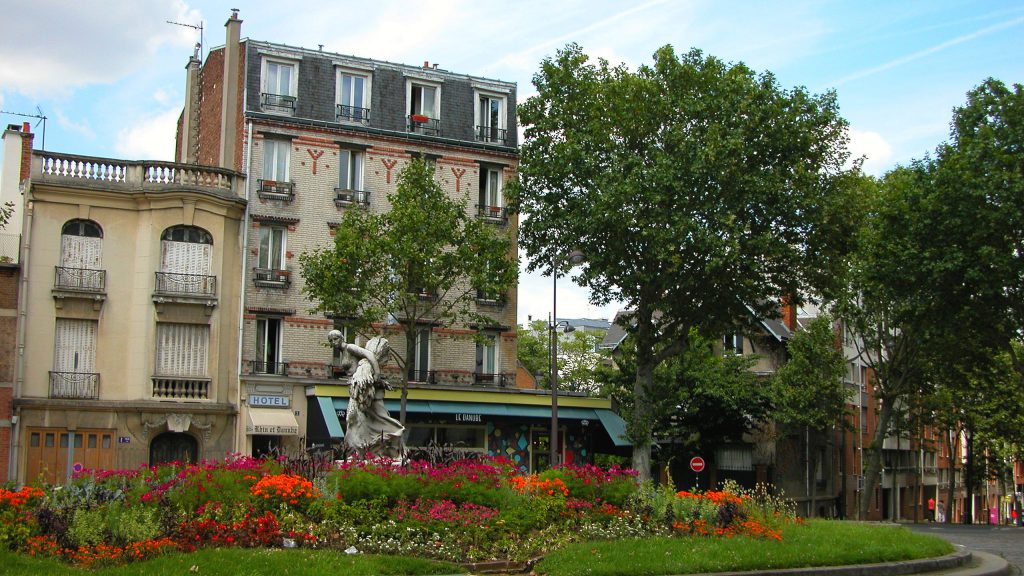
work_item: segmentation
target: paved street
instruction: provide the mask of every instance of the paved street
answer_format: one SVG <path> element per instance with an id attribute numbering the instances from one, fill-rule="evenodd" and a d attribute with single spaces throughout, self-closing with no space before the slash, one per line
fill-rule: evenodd
<path id="1" fill-rule="evenodd" d="M 999 555 L 1007 559 L 1016 569 L 1016 574 L 1021 574 L 1024 567 L 1024 527 L 993 526 L 985 525 L 916 524 L 911 524 L 906 527 L 919 532 L 939 536 L 955 544 L 961 544 L 971 550 L 978 550 Z"/>

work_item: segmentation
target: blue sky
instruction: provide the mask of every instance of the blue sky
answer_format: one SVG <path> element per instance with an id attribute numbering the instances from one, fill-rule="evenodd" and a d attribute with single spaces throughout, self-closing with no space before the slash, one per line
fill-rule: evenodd
<path id="1" fill-rule="evenodd" d="M 531 78 L 541 60 L 569 42 L 579 43 L 587 53 L 634 67 L 647 62 L 658 47 L 671 43 L 679 53 L 693 46 L 728 61 L 742 61 L 755 70 L 773 72 L 783 87 L 804 86 L 813 91 L 836 90 L 843 115 L 851 122 L 851 151 L 868 157 L 864 169 L 875 174 L 922 156 L 946 139 L 952 107 L 962 103 L 966 92 L 989 75 L 1009 83 L 1024 83 L 1024 2 L 884 1 L 743 2 L 654 0 L 641 2 L 531 0 L 512 2 L 439 0 L 313 3 L 158 0 L 31 0 L 0 0 L 5 26 L 0 38 L 0 110 L 35 114 L 38 106 L 47 116 L 46 149 L 60 152 L 139 159 L 172 157 L 175 123 L 183 103 L 184 67 L 200 34 L 193 29 L 167 24 L 167 20 L 204 26 L 205 49 L 224 44 L 224 23 L 233 7 L 241 7 L 242 36 L 282 43 L 410 64 L 437 63 L 444 69 L 518 82 L 520 100 L 532 94 Z M 521 279 L 519 317 L 545 318 L 551 307 L 551 279 L 523 275 Z M 611 317 L 615 307 L 589 307 L 586 293 L 564 280 L 559 284 L 559 317 Z M 3 114 L 3 124 L 34 120 Z"/>

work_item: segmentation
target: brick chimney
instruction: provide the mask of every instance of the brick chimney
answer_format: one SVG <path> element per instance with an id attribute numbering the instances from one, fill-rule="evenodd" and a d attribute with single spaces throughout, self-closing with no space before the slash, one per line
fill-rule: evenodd
<path id="1" fill-rule="evenodd" d="M 792 304 L 792 299 L 788 296 L 782 298 L 782 322 L 793 332 L 797 332 L 797 306 Z"/>
<path id="2" fill-rule="evenodd" d="M 186 67 L 186 87 L 185 102 L 182 114 L 182 118 L 180 147 L 177 156 L 177 161 L 185 163 L 198 163 L 198 141 L 200 98 L 200 63 L 198 52 L 191 57 Z"/>
<path id="3" fill-rule="evenodd" d="M 224 68 L 220 141 L 221 146 L 219 160 L 219 166 L 236 170 L 235 159 L 239 134 L 238 107 L 240 96 L 239 68 L 240 62 L 240 31 L 242 20 L 238 18 L 238 10 L 233 8 L 231 16 L 225 24 L 226 32 L 226 38 L 224 50 Z"/>

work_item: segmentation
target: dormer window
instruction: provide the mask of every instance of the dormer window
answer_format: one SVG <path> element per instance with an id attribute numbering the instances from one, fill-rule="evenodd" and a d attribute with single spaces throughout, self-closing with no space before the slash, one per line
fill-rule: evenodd
<path id="1" fill-rule="evenodd" d="M 408 122 L 407 127 L 410 132 L 433 135 L 440 135 L 440 85 L 418 80 L 408 80 L 407 85 L 407 107 L 409 114 L 407 118 Z"/>
<path id="2" fill-rule="evenodd" d="M 262 109 L 267 112 L 290 114 L 295 112 L 297 97 L 297 64 L 292 62 L 268 59 L 264 59 L 263 63 L 261 92 L 260 99 Z"/>
<path id="3" fill-rule="evenodd" d="M 488 143 L 507 145 L 506 112 L 506 97 L 499 95 L 482 92 L 476 92 L 475 111 L 475 136 L 477 141 Z"/>
<path id="4" fill-rule="evenodd" d="M 337 118 L 339 122 L 358 122 L 363 123 L 370 121 L 371 76 L 367 73 L 339 68 L 337 76 Z"/>

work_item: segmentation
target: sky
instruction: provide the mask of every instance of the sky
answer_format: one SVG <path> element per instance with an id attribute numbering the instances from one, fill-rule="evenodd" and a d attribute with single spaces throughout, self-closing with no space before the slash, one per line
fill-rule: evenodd
<path id="1" fill-rule="evenodd" d="M 771 71 L 783 87 L 803 86 L 816 93 L 835 89 L 843 116 L 850 122 L 850 151 L 865 158 L 864 171 L 877 175 L 928 153 L 947 138 L 952 109 L 964 102 L 966 92 L 990 76 L 1008 83 L 1024 83 L 1024 3 L 1017 1 L 703 1 L 505 0 L 378 0 L 372 3 L 343 0 L 330 3 L 232 2 L 169 0 L 0 0 L 5 25 L 0 33 L 0 107 L 3 125 L 28 121 L 41 133 L 39 120 L 9 113 L 46 115 L 45 149 L 84 155 L 133 159 L 173 159 L 175 124 L 182 108 L 186 63 L 201 35 L 196 28 L 171 24 L 202 25 L 203 53 L 224 43 L 224 24 L 233 7 L 240 7 L 243 37 L 377 59 L 415 65 L 427 61 L 456 72 L 517 82 L 520 102 L 535 93 L 531 80 L 541 61 L 572 41 L 590 55 L 634 68 L 650 62 L 655 49 L 670 43 L 679 54 L 693 47 L 730 62 L 743 62 L 756 71 Z M 552 279 L 523 273 L 520 277 L 518 319 L 547 318 L 552 304 Z M 590 306 L 587 292 L 563 277 L 558 284 L 558 318 L 612 318 L 618 306 Z"/>

